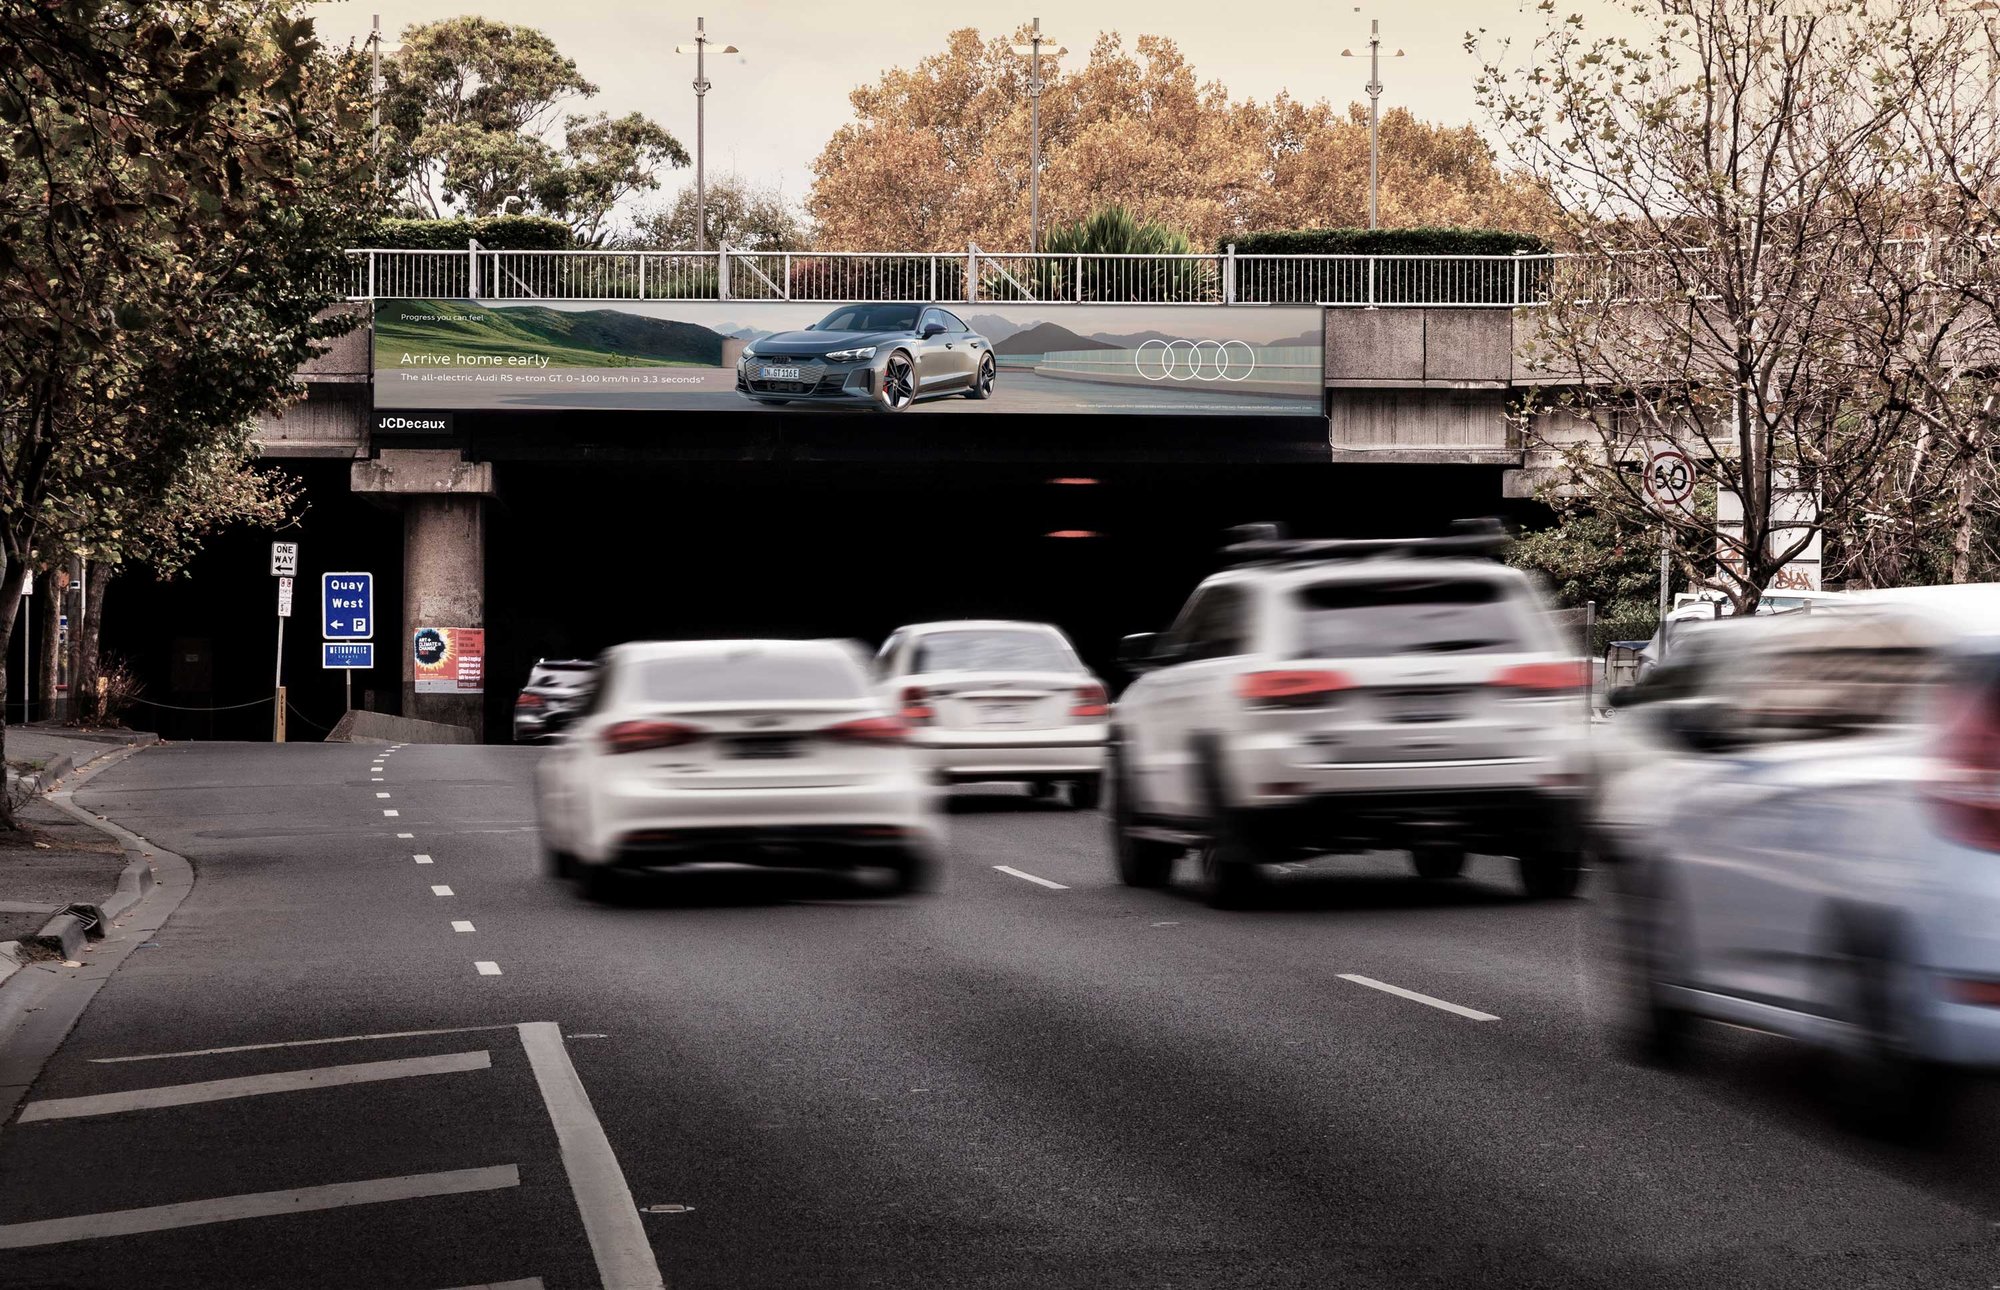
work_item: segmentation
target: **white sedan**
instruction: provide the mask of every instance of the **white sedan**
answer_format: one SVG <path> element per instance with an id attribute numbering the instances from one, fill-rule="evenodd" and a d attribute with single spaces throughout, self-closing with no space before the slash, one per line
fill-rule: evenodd
<path id="1" fill-rule="evenodd" d="M 600 896 L 618 872 L 716 860 L 785 867 L 838 868 L 887 867 L 903 891 L 925 885 L 941 835 L 930 778 L 910 744 L 906 723 L 877 698 L 851 648 L 833 642 L 744 640 L 626 644 L 605 653 L 593 694 L 537 768 L 536 787 L 542 846 L 554 871 Z"/>
<path id="2" fill-rule="evenodd" d="M 1048 624 L 994 620 L 969 620 L 908 625 L 892 634 L 876 658 L 877 689 L 911 727 L 911 742 L 941 783 L 1023 782 L 1039 796 L 1050 796 L 1066 784 L 1070 806 L 1088 810 L 1099 802 L 1111 706 L 1103 683 L 1086 668 L 1063 633 Z"/>

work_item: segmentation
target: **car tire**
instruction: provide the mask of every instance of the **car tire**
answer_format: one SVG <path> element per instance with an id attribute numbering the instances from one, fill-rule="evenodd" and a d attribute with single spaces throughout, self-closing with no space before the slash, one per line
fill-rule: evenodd
<path id="1" fill-rule="evenodd" d="M 1199 761 L 1207 836 L 1199 852 L 1202 888 L 1207 904 L 1216 909 L 1242 909 L 1252 904 L 1261 886 L 1262 851 L 1247 838 L 1236 813 L 1229 808 L 1223 787 L 1224 779 L 1218 753 L 1212 747 L 1204 751 Z"/>
<path id="2" fill-rule="evenodd" d="M 897 412 L 905 410 L 915 402 L 916 384 L 914 361 L 906 351 L 896 349 L 886 360 L 874 401 L 877 408 L 885 412 Z"/>
<path id="3" fill-rule="evenodd" d="M 1580 823 L 1558 814 L 1547 822 L 1546 842 L 1517 856 L 1517 871 L 1523 892 L 1529 899 L 1544 900 L 1566 899 L 1577 895 L 1589 857 Z"/>
<path id="4" fill-rule="evenodd" d="M 997 372 L 995 360 L 989 355 L 982 359 L 973 386 L 965 391 L 963 397 L 978 401 L 990 399 L 993 393 L 994 382 Z"/>
<path id="5" fill-rule="evenodd" d="M 1419 844 L 1411 848 L 1412 865 L 1417 876 L 1427 881 L 1441 881 L 1459 878 L 1463 872 L 1467 858 L 1465 849 L 1454 844 L 1430 842 Z"/>
<path id="6" fill-rule="evenodd" d="M 1824 997 L 1832 1004 L 1833 1016 L 1846 1024 L 1847 1042 L 1834 1048 L 1836 1101 L 1843 1116 L 1859 1130 L 1895 1141 L 1919 1141 L 1935 1137 L 1949 1120 L 1957 1085 L 1946 1068 L 1921 1058 L 1911 1032 L 1910 969 L 1888 935 L 1871 935 L 1856 926 L 1840 929 L 1826 958 Z"/>
<path id="7" fill-rule="evenodd" d="M 597 903 L 612 903 L 624 889 L 625 877 L 611 863 L 590 864 L 576 863 L 573 869 L 584 898 Z"/>
<path id="8" fill-rule="evenodd" d="M 1100 804 L 1102 793 L 1102 776 L 1089 776 L 1070 781 L 1068 791 L 1068 804 L 1071 809 L 1082 811 L 1095 810 Z"/>
<path id="9" fill-rule="evenodd" d="M 574 858 L 568 853 L 543 842 L 541 848 L 546 871 L 556 879 L 567 880 L 574 876 L 576 865 Z"/>
<path id="10" fill-rule="evenodd" d="M 1627 1006 L 1626 1031 L 1632 1056 L 1645 1065 L 1674 1069 L 1685 1066 L 1692 1051 L 1697 1016 L 1670 1002 L 1665 989 L 1685 978 L 1686 934 L 1679 920 L 1679 906 L 1673 903 L 1667 891 L 1655 880 L 1621 896 L 1617 909 L 1620 940 L 1627 948 L 1625 959 Z"/>
<path id="11" fill-rule="evenodd" d="M 1136 888 L 1159 888 L 1171 880 L 1173 867 L 1182 849 L 1174 844 L 1137 836 L 1137 818 L 1133 796 L 1118 745 L 1114 744 L 1109 750 L 1107 773 L 1112 782 L 1112 806 L 1108 814 L 1112 845 L 1118 876 L 1123 885 Z"/>
<path id="12" fill-rule="evenodd" d="M 1057 785 L 1050 781 L 1037 780 L 1029 782 L 1028 789 L 1029 796 L 1032 800 L 1041 801 L 1053 800 L 1057 793 Z"/>
<path id="13" fill-rule="evenodd" d="M 936 866 L 927 855 L 917 852 L 908 852 L 898 857 L 890 866 L 892 877 L 891 890 L 900 895 L 918 894 L 934 890 L 936 885 Z"/>

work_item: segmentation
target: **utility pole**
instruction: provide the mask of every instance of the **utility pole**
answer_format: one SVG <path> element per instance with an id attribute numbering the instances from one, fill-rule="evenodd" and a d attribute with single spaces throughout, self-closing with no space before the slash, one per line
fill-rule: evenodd
<path id="1" fill-rule="evenodd" d="M 372 25 L 369 43 L 371 50 L 371 155 L 374 167 L 374 182 L 379 194 L 381 178 L 380 144 L 382 79 L 381 70 L 381 40 L 380 17 L 379 13 L 372 15 Z"/>
<path id="2" fill-rule="evenodd" d="M 1370 166 L 1368 208 L 1370 230 L 1379 228 L 1379 100 L 1384 87 L 1380 80 L 1381 43 L 1379 33 L 1379 20 L 1371 19 L 1371 33 L 1369 41 L 1370 78 L 1365 88 L 1369 101 Z M 1405 51 L 1397 49 L 1387 57 L 1400 58 L 1405 56 Z M 1352 51 L 1343 49 L 1342 57 L 1357 57 Z"/>
<path id="3" fill-rule="evenodd" d="M 706 35 L 705 18 L 697 17 L 697 36 L 692 44 L 676 45 L 676 53 L 694 53 L 697 60 L 697 71 L 693 86 L 697 99 L 697 135 L 696 168 L 697 202 L 695 242 L 695 251 L 705 251 L 706 222 L 705 213 L 705 97 L 712 84 L 705 76 L 705 53 L 707 45 L 715 42 Z M 740 52 L 737 46 L 724 44 L 719 46 L 717 52 L 723 54 Z"/>
<path id="4" fill-rule="evenodd" d="M 1045 45 L 1054 46 L 1054 40 L 1042 32 L 1041 21 L 1038 16 L 1034 21 L 1028 44 L 1014 46 L 1014 52 L 1030 57 L 1030 75 L 1028 86 L 1031 112 L 1030 225 L 1030 252 L 1039 252 L 1039 178 L 1041 167 L 1040 153 L 1039 100 L 1046 86 L 1041 77 L 1041 59 Z M 1047 51 L 1052 58 L 1067 51 L 1058 46 Z"/>

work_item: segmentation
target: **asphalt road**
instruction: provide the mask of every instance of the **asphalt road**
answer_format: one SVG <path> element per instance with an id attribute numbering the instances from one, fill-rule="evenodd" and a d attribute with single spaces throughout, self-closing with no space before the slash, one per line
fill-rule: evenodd
<path id="1" fill-rule="evenodd" d="M 1186 887 L 1135 893 L 1111 878 L 1100 821 L 998 790 L 961 792 L 941 891 L 896 901 L 826 878 L 712 872 L 649 884 L 615 905 L 592 905 L 538 871 L 526 785 L 533 749 L 410 746 L 382 758 L 368 746 L 204 745 L 151 749 L 98 777 L 77 799 L 195 861 L 198 881 L 174 918 L 112 976 L 0 1139 L 0 1286 L 548 1287 L 634 1284 L 648 1253 L 672 1287 L 1991 1286 L 2000 1282 L 2000 1101 L 1981 1091 L 1952 1142 L 1930 1150 L 1887 1146 L 1838 1128 L 1810 1060 L 1777 1039 L 1718 1029 L 1693 1074 L 1631 1067 L 1615 1047 L 1597 911 L 1590 902 L 1525 903 L 1499 861 L 1475 861 L 1470 881 L 1427 888 L 1391 856 L 1320 862 L 1278 875 L 1264 909 L 1211 912 Z M 1487 1021 L 1348 979 L 1357 976 L 1454 1005 Z M 154 1105 L 66 1100 L 147 1089 Z M 630 1200 L 605 1183 L 611 1157 Z"/>

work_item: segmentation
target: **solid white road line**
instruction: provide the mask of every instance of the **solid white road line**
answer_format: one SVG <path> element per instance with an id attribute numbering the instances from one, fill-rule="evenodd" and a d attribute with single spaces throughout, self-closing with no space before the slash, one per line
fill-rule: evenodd
<path id="1" fill-rule="evenodd" d="M 1004 865 L 996 865 L 992 867 L 1000 872 L 1052 889 L 1061 890 L 1067 890 L 1068 886 Z"/>
<path id="2" fill-rule="evenodd" d="M 283 1048 L 318 1046 L 343 1043 L 387 1040 L 500 1030 L 516 1029 L 515 1023 L 374 1033 L 284 1041 L 278 1041 L 159 1053 L 87 1059 L 94 1064 L 112 1064 L 218 1055 Z"/>
<path id="3" fill-rule="evenodd" d="M 221 1222 L 514 1187 L 519 1185 L 518 1167 L 509 1165 L 396 1177 L 235 1196 L 0 1226 L 0 1250 L 165 1230 Z"/>
<path id="4" fill-rule="evenodd" d="M 447 885 L 433 885 L 431 889 L 434 895 L 440 897 L 448 897 L 454 894 L 452 888 Z"/>
<path id="5" fill-rule="evenodd" d="M 299 1070 L 85 1096 L 31 1101 L 23 1107 L 17 1123 L 101 1115 L 388 1080 L 488 1069 L 491 1065 L 488 1051 L 478 1051 Z"/>
<path id="6" fill-rule="evenodd" d="M 433 860 L 432 856 L 426 853 L 415 853 L 413 857 L 414 862 L 418 864 L 432 864 Z"/>
<path id="7" fill-rule="evenodd" d="M 532 1022 L 519 1027 L 525 1049 L 556 1130 L 562 1159 L 589 1238 L 602 1283 L 623 1290 L 664 1290 L 664 1282 L 647 1235 L 621 1169 L 564 1046 L 559 1025 L 552 1022 Z"/>
<path id="8" fill-rule="evenodd" d="M 1496 1021 L 1500 1019 L 1495 1015 L 1479 1011 L 1360 975 L 1343 973 L 1339 975 L 1341 979 L 1388 993 L 1478 1021 Z"/>
<path id="9" fill-rule="evenodd" d="M 502 974 L 501 970 L 496 961 L 476 961 L 475 966 L 478 973 L 483 976 L 497 976 Z"/>
<path id="10" fill-rule="evenodd" d="M 474 932 L 475 928 L 472 922 L 464 920 L 455 920 L 450 924 L 455 932 L 466 933 Z"/>

